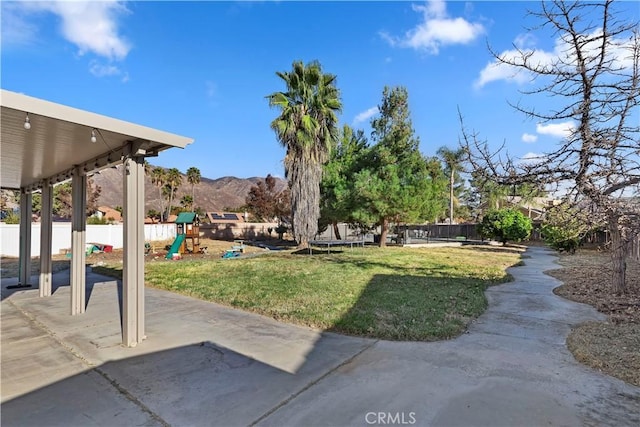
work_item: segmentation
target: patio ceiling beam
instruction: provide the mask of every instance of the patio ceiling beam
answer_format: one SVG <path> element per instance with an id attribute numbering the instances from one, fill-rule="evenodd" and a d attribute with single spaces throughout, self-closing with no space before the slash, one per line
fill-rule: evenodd
<path id="1" fill-rule="evenodd" d="M 133 155 L 137 156 L 152 157 L 157 156 L 160 150 L 168 147 L 156 147 L 150 150 L 142 148 L 146 141 L 131 141 L 127 144 L 102 155 L 90 159 L 80 164 L 68 169 L 48 178 L 48 182 L 53 185 L 70 180 L 77 169 L 86 174 L 94 173 L 111 166 L 122 163 L 124 159 Z M 47 180 L 45 179 L 24 188 L 25 191 L 32 192 L 41 190 Z"/>

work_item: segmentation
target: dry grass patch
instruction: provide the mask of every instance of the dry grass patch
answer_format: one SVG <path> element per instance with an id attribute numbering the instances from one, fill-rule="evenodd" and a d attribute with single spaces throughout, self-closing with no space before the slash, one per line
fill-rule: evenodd
<path id="1" fill-rule="evenodd" d="M 614 294 L 610 280 L 611 276 L 609 254 L 590 250 L 582 250 L 574 255 L 560 255 L 560 263 L 564 268 L 546 273 L 565 283 L 553 291 L 558 295 L 574 301 L 589 304 L 608 316 L 608 322 L 588 322 L 573 329 L 567 340 L 568 346 L 578 361 L 640 387 L 640 263 L 635 260 L 628 260 L 627 275 L 628 293 L 621 295 Z"/>
<path id="2" fill-rule="evenodd" d="M 566 341 L 569 349 L 577 360 L 600 371 L 640 387 L 640 325 L 632 323 L 613 324 L 608 322 L 586 322 L 573 330 Z"/>
<path id="3" fill-rule="evenodd" d="M 0 259 L 0 268 L 2 277 L 19 277 L 19 258 L 3 256 Z M 55 273 L 70 268 L 70 259 L 63 255 L 54 255 L 52 258 L 52 272 Z M 32 257 L 30 265 L 31 269 L 30 275 L 39 275 L 40 271 L 40 261 L 39 257 Z"/>

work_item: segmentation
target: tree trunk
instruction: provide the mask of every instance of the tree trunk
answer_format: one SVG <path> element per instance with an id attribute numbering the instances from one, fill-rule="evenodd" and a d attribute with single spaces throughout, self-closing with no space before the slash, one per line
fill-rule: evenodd
<path id="1" fill-rule="evenodd" d="M 452 169 L 450 176 L 450 196 L 449 217 L 449 225 L 450 227 L 453 223 L 454 209 L 454 203 L 453 199 L 454 195 L 454 183 L 455 175 L 454 177 L 454 172 Z"/>
<path id="2" fill-rule="evenodd" d="M 164 219 L 164 206 L 162 192 L 162 187 L 158 187 L 159 195 L 160 211 L 159 209 L 160 217 L 160 222 L 162 223 Z"/>
<path id="3" fill-rule="evenodd" d="M 342 240 L 341 233 L 340 235 L 338 224 L 337 222 L 333 222 L 332 224 L 334 233 L 337 240 Z"/>
<path id="4" fill-rule="evenodd" d="M 387 218 L 383 217 L 380 222 L 381 229 L 381 233 L 380 238 L 379 247 L 383 248 L 386 247 L 386 243 L 388 231 L 388 223 Z"/>
<path id="5" fill-rule="evenodd" d="M 192 184 L 192 194 L 191 207 L 191 211 L 195 212 L 195 184 Z"/>
<path id="6" fill-rule="evenodd" d="M 288 170 L 292 184 L 291 189 L 292 225 L 293 233 L 300 249 L 308 248 L 308 242 L 317 235 L 318 227 L 318 219 L 320 216 L 320 182 L 322 178 L 323 165 L 317 161 L 311 158 L 302 157 L 297 159 L 289 165 Z"/>
<path id="7" fill-rule="evenodd" d="M 171 213 L 173 197 L 173 193 L 174 191 L 172 186 L 171 188 L 170 197 L 169 201 L 169 205 L 167 209 L 167 220 L 169 220 Z"/>
<path id="8" fill-rule="evenodd" d="M 609 228 L 611 239 L 611 255 L 612 277 L 612 283 L 614 291 L 618 294 L 623 294 L 626 290 L 626 261 L 628 245 L 618 226 L 617 218 L 609 218 Z"/>
<path id="9" fill-rule="evenodd" d="M 298 240 L 297 250 L 298 249 L 305 249 L 309 248 L 309 241 L 307 237 L 305 236 L 299 236 L 297 240 Z"/>

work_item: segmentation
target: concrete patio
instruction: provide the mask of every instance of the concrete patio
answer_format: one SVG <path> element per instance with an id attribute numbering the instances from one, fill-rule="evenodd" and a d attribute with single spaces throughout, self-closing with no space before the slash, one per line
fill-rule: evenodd
<path id="1" fill-rule="evenodd" d="M 176 426 L 233 426 L 252 425 L 277 426 L 398 424 L 475 426 L 590 425 L 631 426 L 640 425 L 640 389 L 578 364 L 567 350 L 564 341 L 572 325 L 603 317 L 588 306 L 565 301 L 550 291 L 560 283 L 540 272 L 554 267 L 554 255 L 543 248 L 529 248 L 526 265 L 510 269 L 517 281 L 489 289 L 490 308 L 458 339 L 437 343 L 377 341 L 343 336 L 285 324 L 266 318 L 159 290 L 146 289 L 146 339 L 135 348 L 122 347 L 120 316 L 121 286 L 111 279 L 88 272 L 86 313 L 70 316 L 69 271 L 54 274 L 52 297 L 40 298 L 37 289 L 10 292 L 5 287 L 18 279 L 2 279 L 2 393 L 1 420 L 3 426 L 171 425 Z"/>

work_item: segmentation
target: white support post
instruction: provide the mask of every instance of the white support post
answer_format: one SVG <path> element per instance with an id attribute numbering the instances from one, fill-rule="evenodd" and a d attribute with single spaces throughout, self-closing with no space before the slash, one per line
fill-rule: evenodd
<path id="1" fill-rule="evenodd" d="M 86 197 L 87 177 L 80 168 L 76 168 L 72 177 L 72 243 L 71 282 L 71 315 L 77 315 L 85 312 L 86 278 Z"/>
<path id="2" fill-rule="evenodd" d="M 127 157 L 124 162 L 123 178 L 124 182 L 124 204 L 123 213 L 124 219 L 123 291 L 123 346 L 134 347 L 146 338 L 144 318 L 145 307 L 144 300 L 144 169 L 144 157 Z"/>
<path id="3" fill-rule="evenodd" d="M 52 292 L 52 220 L 53 198 L 53 189 L 50 184 L 49 180 L 45 180 L 43 185 L 41 199 L 41 230 L 40 253 L 40 268 L 39 295 L 42 297 L 51 296 Z"/>
<path id="4" fill-rule="evenodd" d="M 17 285 L 11 285 L 6 288 L 10 289 L 27 288 L 31 287 L 30 281 L 31 271 L 31 238 L 32 204 L 32 193 L 22 189 L 20 195 L 20 219 L 19 232 L 20 236 L 19 243 L 19 281 Z"/>

